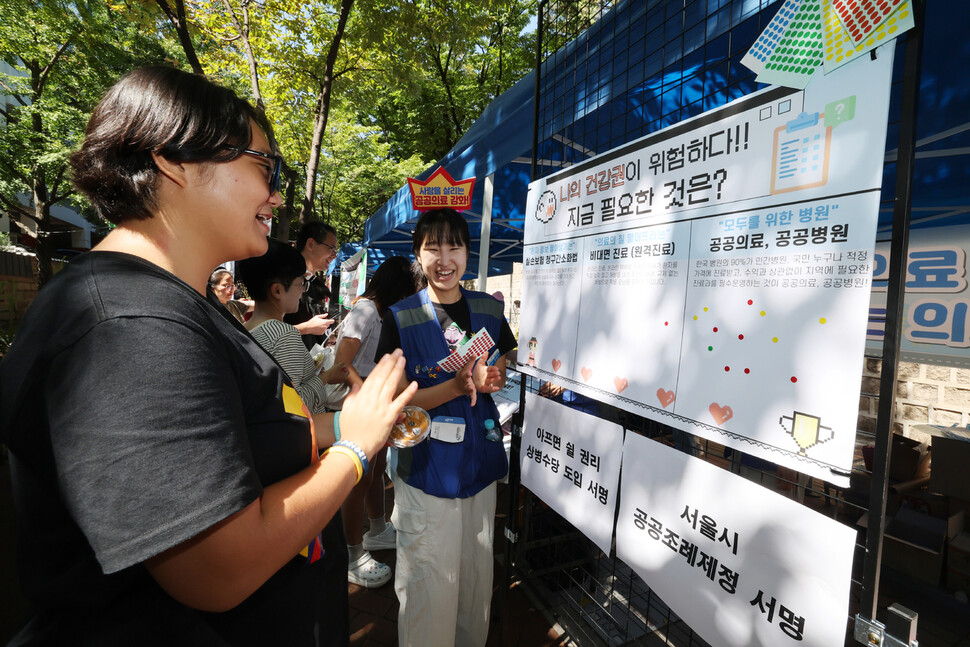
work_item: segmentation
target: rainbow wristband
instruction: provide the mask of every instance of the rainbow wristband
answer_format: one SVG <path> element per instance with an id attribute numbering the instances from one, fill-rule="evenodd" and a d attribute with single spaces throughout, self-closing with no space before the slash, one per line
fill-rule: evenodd
<path id="1" fill-rule="evenodd" d="M 343 447 L 353 452 L 360 461 L 362 468 L 362 476 L 366 475 L 369 470 L 369 462 L 366 454 L 355 442 L 348 440 L 339 440 L 332 445 L 332 448 Z"/>
<path id="2" fill-rule="evenodd" d="M 353 461 L 357 475 L 355 485 L 360 482 L 363 476 L 363 467 L 359 458 L 355 452 L 344 446 L 332 446 L 323 453 L 323 456 L 326 456 L 332 452 L 344 455 Z"/>

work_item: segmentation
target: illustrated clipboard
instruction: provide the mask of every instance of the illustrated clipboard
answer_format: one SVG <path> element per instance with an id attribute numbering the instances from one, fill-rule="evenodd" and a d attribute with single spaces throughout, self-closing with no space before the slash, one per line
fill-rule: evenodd
<path id="1" fill-rule="evenodd" d="M 822 186 L 827 183 L 831 144 L 832 126 L 825 126 L 823 121 L 824 113 L 803 113 L 794 119 L 775 129 L 773 141 L 772 173 L 770 194 L 776 194 Z"/>

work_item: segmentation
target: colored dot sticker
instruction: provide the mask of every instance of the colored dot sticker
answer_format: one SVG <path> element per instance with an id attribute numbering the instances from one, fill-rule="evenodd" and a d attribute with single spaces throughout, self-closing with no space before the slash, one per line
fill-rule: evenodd
<path id="1" fill-rule="evenodd" d="M 738 337 L 739 340 L 743 340 L 744 339 L 744 335 L 743 334 L 739 334 Z"/>
<path id="2" fill-rule="evenodd" d="M 777 337 L 773 337 L 772 340 L 773 343 L 777 343 L 778 342 L 778 338 Z"/>
<path id="3" fill-rule="evenodd" d="M 763 317 L 766 316 L 766 311 L 762 310 L 759 315 Z"/>
<path id="4" fill-rule="evenodd" d="M 718 328 L 716 327 L 714 327 L 713 330 L 714 333 L 717 333 L 718 332 Z"/>
<path id="5" fill-rule="evenodd" d="M 725 366 L 724 368 L 725 372 L 729 372 L 730 370 L 730 366 Z"/>
<path id="6" fill-rule="evenodd" d="M 749 368 L 745 368 L 744 371 L 745 374 L 750 374 L 750 370 Z"/>
<path id="7" fill-rule="evenodd" d="M 664 323 L 665 326 L 668 326 L 669 324 L 668 320 L 667 322 L 666 320 Z"/>
<path id="8" fill-rule="evenodd" d="M 704 307 L 703 310 L 704 312 L 708 312 L 708 307 Z"/>
<path id="9" fill-rule="evenodd" d="M 825 324 L 827 321 L 828 320 L 824 317 L 823 317 L 819 319 L 819 323 L 821 324 Z"/>
<path id="10" fill-rule="evenodd" d="M 696 315 L 692 318 L 696 321 L 699 318 Z"/>
<path id="11" fill-rule="evenodd" d="M 708 346 L 708 351 L 712 351 L 713 350 L 713 346 Z"/>
<path id="12" fill-rule="evenodd" d="M 796 383 L 797 382 L 797 378 L 796 376 L 792 376 L 790 379 L 792 383 Z"/>
<path id="13" fill-rule="evenodd" d="M 749 299 L 747 302 L 748 305 L 753 305 L 753 300 Z"/>

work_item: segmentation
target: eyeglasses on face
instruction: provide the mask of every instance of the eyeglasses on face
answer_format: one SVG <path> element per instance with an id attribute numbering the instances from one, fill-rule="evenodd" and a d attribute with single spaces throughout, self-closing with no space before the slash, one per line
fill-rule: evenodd
<path id="1" fill-rule="evenodd" d="M 224 144 L 223 148 L 229 150 L 237 151 L 244 154 L 272 161 L 273 165 L 272 171 L 269 180 L 269 187 L 271 195 L 279 191 L 281 180 L 281 169 L 283 162 L 282 156 L 269 154 L 255 150 L 232 146 Z"/>
<path id="2" fill-rule="evenodd" d="M 323 241 L 316 241 L 317 243 L 326 247 L 331 250 L 331 252 L 335 255 L 339 254 L 338 253 L 338 248 Z"/>

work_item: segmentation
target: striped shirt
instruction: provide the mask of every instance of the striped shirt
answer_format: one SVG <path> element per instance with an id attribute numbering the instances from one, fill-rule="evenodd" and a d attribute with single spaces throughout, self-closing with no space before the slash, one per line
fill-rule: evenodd
<path id="1" fill-rule="evenodd" d="M 251 331 L 252 336 L 263 349 L 273 356 L 289 377 L 295 389 L 311 413 L 319 413 L 324 411 L 325 392 L 323 383 L 316 373 L 313 360 L 303 343 L 301 335 L 295 327 L 278 320 L 271 319 L 261 323 Z"/>

